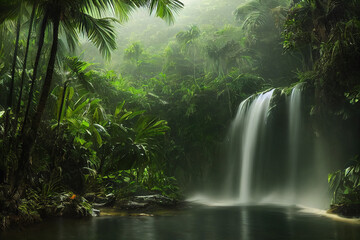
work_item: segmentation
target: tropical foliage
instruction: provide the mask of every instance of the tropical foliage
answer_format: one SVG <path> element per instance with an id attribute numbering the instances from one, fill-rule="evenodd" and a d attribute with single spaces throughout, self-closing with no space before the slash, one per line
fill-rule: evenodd
<path id="1" fill-rule="evenodd" d="M 337 171 L 333 173 L 329 174 L 328 180 L 332 194 L 333 194 L 332 199 L 332 204 L 339 204 L 360 203 L 360 164 L 357 156 L 350 161 L 349 165 L 346 169 Z"/>
<path id="2" fill-rule="evenodd" d="M 274 87 L 287 87 L 301 81 L 316 89 L 311 114 L 316 134 L 326 136 L 330 123 L 356 126 L 360 94 L 359 77 L 359 0 L 303 0 L 299 1 L 281 0 L 254 0 L 240 2 L 236 8 L 232 1 L 218 1 L 213 5 L 220 11 L 215 13 L 209 8 L 205 10 L 213 18 L 170 31 L 170 37 L 159 40 L 165 33 L 152 26 L 142 34 L 153 33 L 148 39 L 125 36 L 117 40 L 115 27 L 126 22 L 137 8 L 145 8 L 152 14 L 170 23 L 174 23 L 174 16 L 184 5 L 178 0 L 139 0 L 133 1 L 111 0 L 40 0 L 12 1 L 0 0 L 0 15 L 0 205 L 13 211 L 32 212 L 38 202 L 46 212 L 46 205 L 61 205 L 60 199 L 66 199 L 65 204 L 78 209 L 79 213 L 89 210 L 89 203 L 81 197 L 89 193 L 113 194 L 119 198 L 140 193 L 159 193 L 177 198 L 182 190 L 190 191 L 199 185 L 206 184 L 206 176 L 214 177 L 223 163 L 219 161 L 228 125 L 234 115 L 239 102 L 253 94 Z M 336 194 L 334 202 L 358 198 L 358 164 L 330 175 L 329 180 Z M 85 41 L 86 37 L 108 63 L 93 63 L 87 56 L 95 54 Z M 120 48 L 111 61 L 111 54 L 117 47 L 117 41 Z M 359 154 L 354 150 L 348 154 Z M 19 199 L 25 200 L 19 205 Z"/>

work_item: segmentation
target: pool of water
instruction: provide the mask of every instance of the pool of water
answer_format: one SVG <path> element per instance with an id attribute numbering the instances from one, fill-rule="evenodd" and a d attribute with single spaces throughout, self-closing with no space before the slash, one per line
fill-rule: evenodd
<path id="1" fill-rule="evenodd" d="M 347 240 L 360 240 L 360 224 L 333 219 L 320 214 L 316 214 L 297 207 L 263 206 L 229 206 L 227 207 L 197 207 L 177 213 L 158 216 L 105 216 L 86 219 L 56 219 L 29 227 L 24 230 L 14 230 L 0 234 L 1 240 L 101 240 L 190 240 L 194 239 L 209 240 L 264 240 L 268 239 L 281 240 L 303 239 L 308 240 L 327 240 L 336 239 Z"/>

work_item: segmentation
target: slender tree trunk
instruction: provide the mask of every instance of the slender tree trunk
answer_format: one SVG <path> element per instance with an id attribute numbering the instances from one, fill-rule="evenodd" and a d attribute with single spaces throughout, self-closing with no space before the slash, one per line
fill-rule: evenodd
<path id="1" fill-rule="evenodd" d="M 43 85 L 42 90 L 36 112 L 32 121 L 32 131 L 36 133 L 40 124 L 41 118 L 46 106 L 46 104 L 50 91 L 55 64 L 56 57 L 58 46 L 59 25 L 60 21 L 60 15 L 58 12 L 56 17 L 55 15 L 53 26 L 53 41 L 51 50 L 50 54 L 50 58 L 48 64 L 47 70 Z"/>
<path id="2" fill-rule="evenodd" d="M 60 132 L 60 128 L 61 118 L 63 110 L 66 106 L 65 107 L 66 97 L 66 93 L 69 82 L 70 81 L 66 81 L 64 84 L 63 89 L 61 100 L 61 102 L 58 116 L 58 120 L 55 138 L 51 153 L 51 164 L 50 169 L 51 173 L 55 168 L 57 164 L 56 163 L 55 152 L 57 143 L 59 138 Z"/>
<path id="3" fill-rule="evenodd" d="M 18 190 L 25 177 L 26 170 L 29 168 L 30 162 L 30 155 L 36 139 L 38 129 L 40 125 L 41 118 L 45 109 L 48 96 L 50 91 L 55 64 L 56 57 L 58 46 L 59 25 L 60 21 L 60 12 L 57 12 L 53 19 L 53 40 L 46 74 L 40 98 L 35 115 L 34 116 L 31 123 L 31 128 L 29 132 L 25 133 L 23 140 L 22 150 L 19 162 L 18 170 L 16 176 L 13 192 L 14 193 Z"/>
<path id="4" fill-rule="evenodd" d="M 17 125 L 17 121 L 20 110 L 24 83 L 26 70 L 28 54 L 30 42 L 31 35 L 33 23 L 34 18 L 36 9 L 36 5 L 34 5 L 32 11 L 30 19 L 30 24 L 28 32 L 26 48 L 25 52 L 24 61 L 23 65 L 21 78 L 20 89 L 17 105 L 16 110 L 16 120 L 15 122 Z"/>
<path id="5" fill-rule="evenodd" d="M 8 177 L 9 173 L 9 167 L 6 162 L 7 162 L 7 157 L 10 151 L 10 149 L 11 141 L 7 140 L 8 134 L 9 134 L 10 124 L 10 112 L 12 107 L 12 103 L 14 91 L 15 73 L 17 59 L 19 43 L 21 18 L 21 14 L 19 14 L 19 17 L 17 21 L 16 28 L 16 33 L 15 48 L 13 58 L 11 76 L 10 84 L 9 89 L 9 93 L 6 104 L 5 121 L 4 127 L 3 144 L 2 161 L 5 165 L 4 182 L 7 182 Z"/>
<path id="6" fill-rule="evenodd" d="M 66 81 L 64 84 L 63 88 L 63 92 L 60 106 L 58 118 L 57 130 L 59 130 L 60 126 L 61 119 L 62 113 L 65 103 L 66 96 L 66 92 L 69 82 L 70 81 Z"/>
<path id="7" fill-rule="evenodd" d="M 12 104 L 14 92 L 15 72 L 17 59 L 19 43 L 20 31 L 21 17 L 21 13 L 17 21 L 16 31 L 16 35 L 15 48 L 14 52 L 12 65 L 11 78 L 9 90 L 9 93 L 6 106 L 6 108 L 5 129 L 4 133 L 5 131 L 4 137 L 5 135 L 5 138 L 8 133 L 10 122 L 10 108 L 12 108 Z"/>
<path id="8" fill-rule="evenodd" d="M 48 15 L 46 14 L 43 19 L 41 26 L 37 53 L 34 65 L 33 74 L 31 80 L 31 84 L 28 96 L 28 98 L 24 119 L 22 126 L 21 135 L 23 135 L 26 128 L 27 121 L 29 117 L 29 114 L 33 97 L 34 89 L 37 75 L 38 67 L 40 60 L 42 50 L 44 42 L 45 36 L 45 32 L 48 19 Z"/>

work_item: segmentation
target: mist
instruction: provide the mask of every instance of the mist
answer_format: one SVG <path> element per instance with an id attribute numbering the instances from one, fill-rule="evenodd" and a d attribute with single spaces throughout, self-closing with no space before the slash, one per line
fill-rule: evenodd
<path id="1" fill-rule="evenodd" d="M 44 225 L 15 233 L 0 233 L 1 239 L 110 239 L 231 239 L 257 240 L 264 239 L 360 239 L 360 227 L 347 223 L 359 221 L 342 217 L 360 217 L 360 0 L 143 0 L 135 1 L 54 0 L 26 1 L 0 0 L 0 231 L 44 221 Z M 155 7 L 155 14 L 148 14 Z"/>
<path id="2" fill-rule="evenodd" d="M 140 42 L 147 51 L 151 53 L 161 53 L 168 43 L 174 40 L 177 33 L 192 25 L 195 25 L 201 28 L 213 28 L 218 29 L 228 24 L 236 24 L 235 18 L 233 13 L 238 6 L 245 1 L 241 0 L 224 0 L 220 1 L 214 0 L 184 0 L 184 8 L 175 14 L 175 20 L 173 24 L 168 24 L 163 20 L 150 15 L 148 10 L 144 9 L 138 9 L 132 13 L 128 21 L 122 24 L 117 24 L 116 30 L 117 36 L 117 48 L 112 54 L 112 61 L 105 61 L 97 50 L 89 43 L 83 43 L 78 52 L 83 56 L 84 60 L 100 63 L 107 69 L 118 71 L 123 59 L 124 49 L 134 42 Z"/>

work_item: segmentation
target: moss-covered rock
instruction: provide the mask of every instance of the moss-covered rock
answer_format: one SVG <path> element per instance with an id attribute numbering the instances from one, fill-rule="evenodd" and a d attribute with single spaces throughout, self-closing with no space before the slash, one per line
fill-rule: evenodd
<path id="1" fill-rule="evenodd" d="M 186 202 L 164 196 L 157 194 L 155 195 L 150 195 L 134 196 L 127 198 L 117 200 L 114 206 L 114 209 L 125 211 L 131 213 L 136 212 L 153 213 L 157 211 L 169 209 L 180 209 L 186 206 Z"/>

